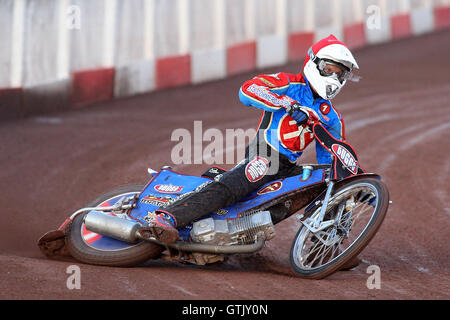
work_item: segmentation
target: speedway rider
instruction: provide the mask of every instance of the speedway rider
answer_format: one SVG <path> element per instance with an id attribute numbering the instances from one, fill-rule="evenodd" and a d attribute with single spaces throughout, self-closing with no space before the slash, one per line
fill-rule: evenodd
<path id="1" fill-rule="evenodd" d="M 259 75 L 243 84 L 239 92 L 239 98 L 244 105 L 256 107 L 263 110 L 257 134 L 247 147 L 245 159 L 232 169 L 218 176 L 207 185 L 160 210 L 155 210 L 156 216 L 145 228 L 158 240 L 165 243 L 177 241 L 179 235 L 177 229 L 207 214 L 231 205 L 241 199 L 246 195 L 272 180 L 281 179 L 298 173 L 298 167 L 295 163 L 305 149 L 314 139 L 310 125 L 319 119 L 325 124 L 328 130 L 336 139 L 345 140 L 345 131 L 342 117 L 329 101 L 337 95 L 348 80 L 353 78 L 352 70 L 359 67 L 352 54 L 345 44 L 332 35 L 314 44 L 309 50 L 303 66 L 303 74 L 280 73 L 269 75 Z M 320 144 L 316 142 L 316 156 L 319 164 L 330 164 L 332 160 L 330 154 Z"/>

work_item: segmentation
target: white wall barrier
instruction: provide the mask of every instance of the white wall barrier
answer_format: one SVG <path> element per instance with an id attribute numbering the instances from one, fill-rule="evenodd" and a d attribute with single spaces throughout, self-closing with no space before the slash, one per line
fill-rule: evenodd
<path id="1" fill-rule="evenodd" d="M 289 61 L 301 60 L 312 43 L 332 33 L 353 49 L 450 27 L 450 0 L 184 0 L 0 0 L 0 16 L 2 23 L 0 34 L 2 45 L 0 52 L 0 119 L 11 119 L 46 112 L 84 106 L 98 102 L 167 88 L 219 79 L 241 72 L 281 65 Z"/>

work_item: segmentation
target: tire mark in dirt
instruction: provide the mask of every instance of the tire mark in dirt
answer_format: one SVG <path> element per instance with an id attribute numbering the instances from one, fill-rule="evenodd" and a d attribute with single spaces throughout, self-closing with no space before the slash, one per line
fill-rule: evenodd
<path id="1" fill-rule="evenodd" d="M 398 158 L 398 154 L 412 148 L 416 145 L 423 142 L 426 139 L 436 135 L 440 132 L 450 128 L 450 123 L 446 123 L 436 127 L 432 128 L 421 133 L 420 135 L 410 139 L 409 141 L 399 147 L 399 151 L 387 157 L 387 159 L 383 160 L 382 164 L 379 166 L 378 171 L 383 171 L 391 165 Z"/>

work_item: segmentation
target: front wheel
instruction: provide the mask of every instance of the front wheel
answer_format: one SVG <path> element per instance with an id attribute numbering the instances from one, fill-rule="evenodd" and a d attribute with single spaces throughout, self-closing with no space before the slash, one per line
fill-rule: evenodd
<path id="1" fill-rule="evenodd" d="M 377 179 L 369 178 L 362 178 L 344 185 L 335 191 L 329 201 L 323 221 L 330 221 L 330 226 L 314 233 L 305 225 L 316 218 L 320 213 L 320 206 L 303 223 L 296 236 L 291 247 L 290 260 L 293 269 L 300 277 L 312 279 L 321 279 L 340 269 L 349 261 L 357 256 L 368 244 L 377 232 L 383 221 L 389 205 L 389 194 L 386 185 Z"/>
<path id="2" fill-rule="evenodd" d="M 122 267 L 130 267 L 144 262 L 149 259 L 158 257 L 165 248 L 151 242 L 141 241 L 133 244 L 117 240 L 88 231 L 84 224 L 84 216 L 88 213 L 86 212 L 75 217 L 67 232 L 66 241 L 67 247 L 70 253 L 75 259 L 88 264 Z M 137 186 L 126 186 L 109 192 L 90 203 L 86 207 L 108 206 L 112 205 L 124 196 L 127 196 L 139 193 L 143 190 L 144 186 L 139 185 Z"/>

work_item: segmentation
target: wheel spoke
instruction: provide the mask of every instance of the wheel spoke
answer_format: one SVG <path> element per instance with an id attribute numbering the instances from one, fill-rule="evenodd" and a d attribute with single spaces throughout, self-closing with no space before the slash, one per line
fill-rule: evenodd
<path id="1" fill-rule="evenodd" d="M 361 183 L 340 191 L 331 198 L 328 204 L 324 219 L 324 221 L 333 219 L 337 222 L 330 227 L 314 234 L 304 226 L 301 230 L 296 239 L 298 243 L 294 248 L 298 248 L 294 253 L 294 261 L 298 267 L 309 270 L 318 268 L 326 264 L 331 263 L 339 257 L 355 243 L 367 227 L 372 218 L 377 206 L 372 204 L 374 197 L 377 199 L 377 190 L 370 184 Z M 320 207 L 309 218 L 316 219 L 320 212 Z"/>

